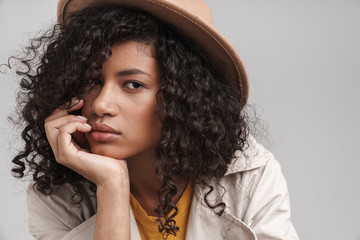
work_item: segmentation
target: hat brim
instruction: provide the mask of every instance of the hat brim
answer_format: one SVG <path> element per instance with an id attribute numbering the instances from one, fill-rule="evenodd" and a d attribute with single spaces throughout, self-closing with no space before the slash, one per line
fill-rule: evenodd
<path id="1" fill-rule="evenodd" d="M 244 107 L 248 98 L 249 90 L 248 77 L 243 62 L 236 50 L 227 38 L 222 35 L 212 24 L 207 22 L 196 16 L 189 11 L 185 11 L 177 6 L 168 1 L 152 0 L 60 0 L 58 6 L 58 23 L 62 24 L 64 20 L 70 13 L 78 11 L 90 6 L 94 6 L 102 4 L 106 4 L 117 5 L 140 10 L 147 12 L 165 22 L 174 26 L 195 42 L 210 62 L 221 69 L 225 75 L 224 78 L 233 86 L 241 90 L 241 98 L 242 108 Z"/>

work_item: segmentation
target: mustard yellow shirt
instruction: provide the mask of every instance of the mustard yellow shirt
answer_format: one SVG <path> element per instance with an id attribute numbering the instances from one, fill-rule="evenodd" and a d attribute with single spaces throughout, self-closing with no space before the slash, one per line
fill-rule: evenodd
<path id="1" fill-rule="evenodd" d="M 152 216 L 148 216 L 145 211 L 134 197 L 131 195 L 130 201 L 131 207 L 134 214 L 141 237 L 142 240 L 161 240 L 162 236 L 158 229 L 158 224 L 157 217 Z M 177 215 L 174 218 L 178 227 L 179 225 L 179 231 L 176 232 L 176 236 L 168 234 L 167 240 L 184 240 L 186 233 L 187 225 L 190 209 L 193 192 L 193 186 L 190 182 L 176 205 L 179 211 Z"/>

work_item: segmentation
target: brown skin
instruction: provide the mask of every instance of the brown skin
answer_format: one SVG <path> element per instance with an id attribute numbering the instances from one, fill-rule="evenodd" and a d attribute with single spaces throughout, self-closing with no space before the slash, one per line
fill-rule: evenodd
<path id="1" fill-rule="evenodd" d="M 160 141 L 160 135 L 162 124 L 155 114 L 156 102 L 156 93 L 160 87 L 160 71 L 156 59 L 152 57 L 152 46 L 148 46 L 142 43 L 130 42 L 116 44 L 112 48 L 112 55 L 109 60 L 104 63 L 102 67 L 101 85 L 95 86 L 92 90 L 84 99 L 85 103 L 82 109 L 82 115 L 88 118 L 90 125 L 97 123 L 103 123 L 113 128 L 117 132 L 121 132 L 113 140 L 105 143 L 94 139 L 91 134 L 87 133 L 86 136 L 90 145 L 91 152 L 112 157 L 116 159 L 126 159 L 129 172 L 131 192 L 139 201 L 149 215 L 156 215 L 154 209 L 159 205 L 157 192 L 161 183 L 155 172 L 156 155 L 155 150 Z"/>
<path id="2" fill-rule="evenodd" d="M 46 134 L 58 162 L 72 169 L 97 185 L 97 201 L 98 207 L 95 234 L 95 239 L 130 239 L 129 212 L 130 207 L 129 200 L 131 192 L 149 216 L 156 216 L 155 210 L 159 203 L 157 190 L 160 188 L 161 182 L 155 172 L 155 164 L 157 160 L 155 150 L 160 141 L 162 124 L 155 114 L 156 102 L 156 93 L 160 86 L 160 70 L 156 59 L 152 57 L 152 46 L 132 41 L 115 44 L 112 48 L 112 55 L 103 65 L 101 72 L 101 83 L 93 88 L 88 95 L 81 100 L 68 111 L 57 109 L 45 121 Z M 85 134 L 90 151 L 79 146 L 72 136 L 75 132 L 79 139 L 79 133 Z M 179 192 L 174 198 L 174 202 L 178 201 L 188 182 L 187 178 L 178 179 Z M 78 117 L 68 113 L 82 108 L 82 116 Z M 104 126 L 111 127 L 110 132 L 100 128 Z"/>
<path id="3" fill-rule="evenodd" d="M 156 59 L 151 56 L 151 47 L 143 44 L 144 43 L 128 42 L 115 44 L 112 48 L 112 56 L 103 64 L 100 78 L 101 84 L 95 86 L 84 99 L 85 103 L 82 109 L 82 115 L 87 118 L 90 125 L 97 123 L 105 124 L 113 128 L 117 132 L 121 132 L 108 142 L 101 142 L 93 138 L 91 134 L 87 133 L 86 136 L 90 145 L 91 152 L 102 155 L 106 155 L 118 159 L 125 159 L 129 162 L 135 162 L 142 161 L 147 158 L 147 161 L 155 162 L 155 150 L 160 142 L 162 123 L 155 115 L 156 101 L 156 93 L 160 87 L 160 71 Z"/>

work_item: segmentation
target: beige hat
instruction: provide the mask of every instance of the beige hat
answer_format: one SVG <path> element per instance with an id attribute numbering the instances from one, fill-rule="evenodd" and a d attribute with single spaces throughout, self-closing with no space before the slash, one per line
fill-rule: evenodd
<path id="1" fill-rule="evenodd" d="M 242 107 L 245 105 L 248 97 L 249 87 L 247 75 L 244 65 L 236 50 L 230 42 L 213 26 L 211 10 L 204 0 L 59 0 L 57 13 L 58 15 L 58 23 L 62 24 L 64 20 L 70 13 L 78 11 L 90 6 L 94 6 L 102 4 L 108 4 L 117 5 L 140 10 L 150 13 L 161 20 L 177 27 L 184 34 L 192 39 L 205 54 L 210 62 L 223 69 L 226 74 L 226 79 L 235 87 L 240 89 L 242 94 Z"/>

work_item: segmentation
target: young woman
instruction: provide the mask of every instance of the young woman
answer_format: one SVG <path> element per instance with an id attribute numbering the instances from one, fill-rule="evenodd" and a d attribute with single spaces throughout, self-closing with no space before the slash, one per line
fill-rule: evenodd
<path id="1" fill-rule="evenodd" d="M 21 113 L 26 125 L 22 133 L 26 148 L 13 159 L 13 172 L 22 177 L 30 170 L 33 180 L 28 189 L 29 226 L 31 234 L 37 239 L 241 239 L 299 239 L 290 221 L 290 211 L 287 187 L 279 166 L 273 155 L 256 142 L 249 132 L 244 108 L 248 95 L 247 76 L 239 56 L 230 43 L 211 24 L 211 11 L 203 0 L 182 1 L 158 0 L 122 0 L 102 1 L 60 0 L 58 7 L 58 25 L 32 43 L 27 57 L 19 59 L 27 69 L 17 72 L 21 77 Z"/>

